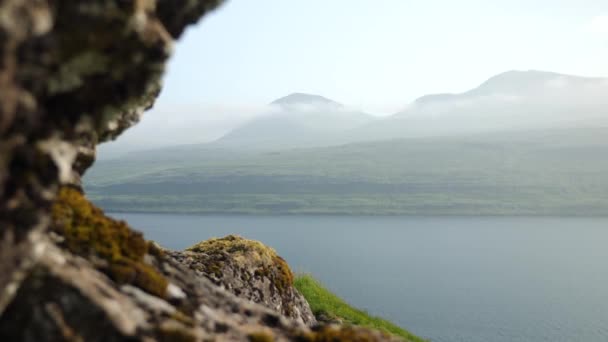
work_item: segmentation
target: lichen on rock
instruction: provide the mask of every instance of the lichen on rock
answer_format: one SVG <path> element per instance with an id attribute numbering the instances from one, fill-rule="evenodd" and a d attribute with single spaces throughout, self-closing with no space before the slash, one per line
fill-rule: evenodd
<path id="1" fill-rule="evenodd" d="M 314 325 L 316 321 L 305 299 L 293 286 L 294 276 L 286 261 L 277 254 L 275 250 L 257 241 L 246 239 L 233 235 L 222 238 L 216 238 L 198 243 L 182 252 L 168 252 L 172 257 L 235 294 L 242 297 L 264 305 L 294 319 L 299 320 L 308 325 Z"/>
<path id="2" fill-rule="evenodd" d="M 327 325 L 315 327 L 312 332 L 305 333 L 299 336 L 298 340 L 302 342 L 363 342 L 386 341 L 401 341 L 401 339 L 382 332 L 372 330 L 359 327 L 349 326 Z"/>
<path id="3" fill-rule="evenodd" d="M 293 275 L 290 268 L 283 258 L 278 255 L 274 249 L 265 245 L 258 241 L 250 240 L 234 235 L 230 235 L 223 238 L 217 238 L 203 241 L 185 250 L 189 252 L 199 253 L 201 257 L 208 256 L 215 259 L 210 264 L 215 267 L 221 267 L 230 262 L 249 271 L 253 270 L 254 275 L 267 277 L 276 287 L 279 293 L 282 294 L 293 286 Z M 206 269 L 207 263 L 199 264 L 202 269 Z M 225 259 L 226 254 L 230 255 L 230 259 Z M 212 271 L 217 272 L 217 268 Z"/>

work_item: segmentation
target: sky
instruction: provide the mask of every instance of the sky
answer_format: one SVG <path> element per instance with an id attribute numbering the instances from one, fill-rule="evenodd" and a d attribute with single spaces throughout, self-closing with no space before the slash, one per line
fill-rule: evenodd
<path id="1" fill-rule="evenodd" d="M 132 129 L 122 140 L 129 144 L 154 125 L 194 130 L 200 142 L 210 140 L 260 112 L 271 101 L 294 92 L 318 94 L 375 115 L 388 115 L 397 112 L 418 97 L 429 93 L 462 92 L 475 87 L 493 75 L 510 70 L 543 70 L 585 76 L 608 76 L 608 2 L 604 0 L 515 0 L 503 1 L 481 0 L 421 0 L 232 0 L 188 30 L 175 47 L 164 81 L 165 86 L 154 109 L 145 115 L 142 124 Z"/>

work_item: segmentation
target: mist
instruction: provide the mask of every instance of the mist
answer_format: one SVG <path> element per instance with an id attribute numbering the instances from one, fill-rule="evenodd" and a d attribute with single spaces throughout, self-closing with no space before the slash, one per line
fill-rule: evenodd
<path id="1" fill-rule="evenodd" d="M 181 104 L 165 103 L 161 102 L 142 116 L 140 123 L 120 136 L 120 140 L 103 143 L 98 148 L 98 159 L 110 159 L 122 156 L 131 152 L 156 149 L 171 146 L 209 143 L 221 137 L 245 122 L 255 117 L 272 110 L 270 106 L 262 104 L 258 105 L 243 105 Z"/>

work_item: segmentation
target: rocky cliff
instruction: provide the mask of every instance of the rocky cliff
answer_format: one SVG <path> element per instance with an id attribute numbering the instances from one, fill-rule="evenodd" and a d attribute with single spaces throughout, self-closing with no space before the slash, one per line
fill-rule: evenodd
<path id="1" fill-rule="evenodd" d="M 95 145 L 105 140 L 112 139 L 137 122 L 144 111 L 152 105 L 160 89 L 160 80 L 173 43 L 188 25 L 219 5 L 219 0 L 31 0 L 0 0 L 0 341 L 180 341 L 233 340 L 370 341 L 391 339 L 381 333 L 353 327 L 315 326 L 307 304 L 292 286 L 291 272 L 282 259 L 267 247 L 233 237 L 199 244 L 184 252 L 167 252 L 131 229 L 128 224 L 108 217 L 88 201 L 79 186 L 81 174 L 95 161 Z"/>

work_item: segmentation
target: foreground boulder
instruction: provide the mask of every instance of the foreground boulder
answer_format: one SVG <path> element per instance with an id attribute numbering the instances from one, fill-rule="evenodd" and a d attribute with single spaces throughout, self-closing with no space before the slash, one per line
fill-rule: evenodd
<path id="1" fill-rule="evenodd" d="M 292 272 L 286 262 L 272 249 L 257 241 L 248 240 L 237 236 L 231 235 L 224 238 L 204 241 L 193 246 L 182 252 L 168 252 L 169 255 L 196 272 L 240 297 L 262 304 L 279 312 L 288 317 L 299 321 L 310 326 L 315 324 L 316 320 L 308 304 L 302 295 L 294 288 Z"/>
<path id="2" fill-rule="evenodd" d="M 31 269 L 0 318 L 0 341 L 206 341 L 210 340 L 251 341 L 371 341 L 392 340 L 388 335 L 360 328 L 331 326 L 317 327 L 311 330 L 304 324 L 302 316 L 296 321 L 278 311 L 237 296 L 211 281 L 202 273 L 186 266 L 196 265 L 207 270 L 218 264 L 211 261 L 208 266 L 200 259 L 194 264 L 185 263 L 174 255 L 145 240 L 125 223 L 105 216 L 103 211 L 91 204 L 77 188 L 63 187 L 53 207 L 51 233 L 41 238 L 38 245 L 39 260 Z M 238 269 L 245 274 L 254 274 L 265 267 L 268 274 L 251 283 L 239 283 L 242 290 L 250 293 L 271 291 L 267 281 L 292 274 L 285 262 L 277 264 L 242 260 Z M 263 258 L 278 258 L 269 248 L 255 242 L 233 237 L 198 244 L 210 252 L 217 243 L 232 245 L 235 249 L 247 252 L 228 255 L 231 260 L 219 268 L 229 271 L 239 257 Z M 287 302 L 283 294 L 282 310 L 310 310 L 302 297 L 297 295 L 300 301 Z M 285 278 L 281 286 L 292 286 Z M 285 291 L 295 297 L 295 290 Z"/>

